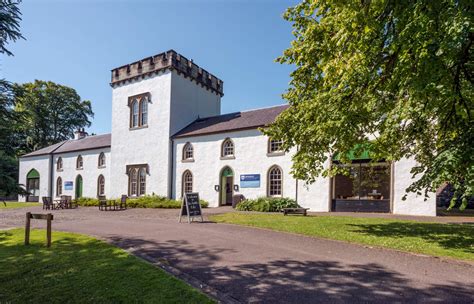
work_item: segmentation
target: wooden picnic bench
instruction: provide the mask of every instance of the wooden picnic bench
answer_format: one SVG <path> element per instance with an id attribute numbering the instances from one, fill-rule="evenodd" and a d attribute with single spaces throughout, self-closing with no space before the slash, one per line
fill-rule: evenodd
<path id="1" fill-rule="evenodd" d="M 128 197 L 126 195 L 122 195 L 120 202 L 115 201 L 107 200 L 105 196 L 99 196 L 99 210 L 102 211 L 111 211 L 126 210 L 127 208 L 127 204 L 126 202 Z"/>
<path id="2" fill-rule="evenodd" d="M 307 210 L 309 210 L 309 208 L 283 208 L 284 217 L 285 216 L 289 214 L 302 214 L 304 216 L 308 215 L 307 214 Z"/>

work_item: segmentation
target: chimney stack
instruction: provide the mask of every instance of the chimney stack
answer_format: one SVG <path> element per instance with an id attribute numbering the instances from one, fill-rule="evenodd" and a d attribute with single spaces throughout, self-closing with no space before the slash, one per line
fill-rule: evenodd
<path id="1" fill-rule="evenodd" d="M 89 133 L 85 132 L 84 128 L 82 128 L 78 129 L 78 130 L 74 132 L 74 138 L 75 140 L 79 140 L 85 138 L 88 134 Z"/>

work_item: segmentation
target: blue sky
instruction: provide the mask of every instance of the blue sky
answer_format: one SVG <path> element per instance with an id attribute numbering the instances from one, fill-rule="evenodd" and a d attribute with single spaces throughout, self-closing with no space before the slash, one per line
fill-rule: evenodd
<path id="1" fill-rule="evenodd" d="M 270 0 L 212 1 L 111 1 L 54 1 L 24 0 L 20 7 L 22 14 L 21 30 L 26 39 L 9 45 L 15 57 L 2 57 L 0 63 L 0 77 L 13 82 L 30 82 L 36 79 L 52 81 L 75 88 L 83 99 L 91 100 L 95 116 L 89 132 L 102 133 L 110 132 L 111 104 L 110 69 L 171 49 L 175 50 L 204 68 L 224 81 L 224 96 L 222 100 L 222 112 L 225 113 L 282 104 L 281 94 L 287 89 L 291 67 L 273 62 L 291 44 L 291 24 L 283 19 L 282 15 L 287 7 L 295 5 L 297 1 Z"/>

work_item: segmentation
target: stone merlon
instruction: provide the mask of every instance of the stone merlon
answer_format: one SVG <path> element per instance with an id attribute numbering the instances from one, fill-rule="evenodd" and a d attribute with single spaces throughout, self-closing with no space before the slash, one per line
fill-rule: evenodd
<path id="1" fill-rule="evenodd" d="M 190 60 L 173 50 L 171 50 L 152 56 L 143 59 L 117 68 L 112 69 L 111 81 L 110 85 L 113 87 L 127 82 L 144 78 L 147 76 L 155 75 L 167 69 L 174 70 L 179 74 L 196 82 L 196 83 L 217 94 L 223 97 L 223 81 L 194 63 L 193 60 Z"/>

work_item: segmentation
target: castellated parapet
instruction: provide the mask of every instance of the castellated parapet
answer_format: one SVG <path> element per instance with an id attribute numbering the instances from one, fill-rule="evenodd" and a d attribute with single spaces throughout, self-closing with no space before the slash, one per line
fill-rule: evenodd
<path id="1" fill-rule="evenodd" d="M 223 97 L 223 81 L 218 78 L 197 65 L 192 61 L 172 50 L 164 52 L 114 69 L 112 69 L 111 81 L 110 85 L 113 87 L 127 82 L 144 78 L 147 76 L 155 75 L 167 69 L 174 70 L 179 74 L 196 82 L 196 83 L 217 94 Z"/>

